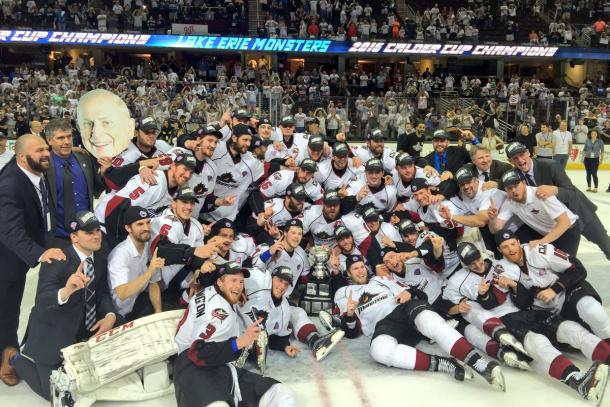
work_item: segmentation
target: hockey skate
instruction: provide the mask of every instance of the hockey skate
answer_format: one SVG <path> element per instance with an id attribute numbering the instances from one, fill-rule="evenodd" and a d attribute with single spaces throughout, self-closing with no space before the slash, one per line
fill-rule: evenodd
<path id="1" fill-rule="evenodd" d="M 317 361 L 322 360 L 341 340 L 346 333 L 342 330 L 335 328 L 327 334 L 319 337 L 312 342 L 311 348 L 314 356 Z"/>
<path id="2" fill-rule="evenodd" d="M 502 345 L 511 347 L 515 350 L 525 355 L 529 356 L 524 348 L 523 344 L 519 341 L 505 328 L 500 328 L 494 333 L 493 338 L 497 341 Z"/>
<path id="3" fill-rule="evenodd" d="M 268 334 L 266 330 L 262 330 L 259 335 L 254 345 L 255 348 L 256 360 L 257 365 L 261 373 L 261 375 L 265 375 L 266 363 L 266 358 L 268 347 Z"/>
<path id="4" fill-rule="evenodd" d="M 601 405 L 604 395 L 608 379 L 608 365 L 598 362 L 594 362 L 586 373 L 578 373 L 568 380 L 568 385 L 577 391 L 584 399 L 592 402 L 597 406 Z"/>
<path id="5" fill-rule="evenodd" d="M 490 384 L 494 387 L 502 391 L 506 391 L 505 381 L 499 364 L 480 355 L 477 355 L 471 359 L 467 364 Z"/>
<path id="6" fill-rule="evenodd" d="M 332 330 L 341 326 L 341 321 L 339 317 L 331 313 L 330 310 L 319 310 L 318 317 L 322 327 L 328 331 L 332 331 Z"/>
<path id="7" fill-rule="evenodd" d="M 466 379 L 472 379 L 473 376 L 472 371 L 469 367 L 461 365 L 456 359 L 448 357 L 436 356 L 431 356 L 431 370 L 440 372 L 447 373 L 452 376 L 458 381 L 463 381 Z"/>
<path id="8" fill-rule="evenodd" d="M 501 346 L 498 352 L 498 359 L 502 362 L 508 367 L 515 368 L 521 370 L 531 370 L 531 366 L 529 365 L 530 359 L 522 355 L 520 352 L 516 351 L 509 346 Z"/>

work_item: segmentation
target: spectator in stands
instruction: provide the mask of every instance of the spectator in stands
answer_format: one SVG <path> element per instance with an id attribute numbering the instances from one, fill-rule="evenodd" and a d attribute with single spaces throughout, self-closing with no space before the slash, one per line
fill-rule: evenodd
<path id="1" fill-rule="evenodd" d="M 514 139 L 514 141 L 519 142 L 527 147 L 529 151 L 531 156 L 535 158 L 537 157 L 537 143 L 536 139 L 530 132 L 530 128 L 528 124 L 522 124 L 519 129 L 519 133 Z"/>

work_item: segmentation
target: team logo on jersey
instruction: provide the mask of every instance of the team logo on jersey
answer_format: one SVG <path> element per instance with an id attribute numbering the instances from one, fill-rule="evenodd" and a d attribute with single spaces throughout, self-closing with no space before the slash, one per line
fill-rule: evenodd
<path id="1" fill-rule="evenodd" d="M 421 275 L 421 270 L 418 268 L 414 270 L 413 274 L 416 275 Z"/>
<path id="2" fill-rule="evenodd" d="M 231 172 L 226 172 L 218 177 L 217 180 L 222 183 L 227 184 L 236 184 L 237 182 L 234 178 L 233 173 Z"/>
<path id="3" fill-rule="evenodd" d="M 373 294 L 366 292 L 364 292 L 360 297 L 360 298 L 358 302 L 359 305 L 363 305 L 368 303 L 372 301 L 375 297 L 379 295 L 380 294 Z"/>
<path id="4" fill-rule="evenodd" d="M 204 195 L 208 190 L 204 184 L 202 183 L 198 183 L 194 188 L 194 193 L 197 195 Z"/>
<path id="5" fill-rule="evenodd" d="M 224 321 L 229 315 L 224 309 L 220 308 L 217 308 L 212 311 L 212 316 L 220 320 L 220 321 Z"/>
<path id="6" fill-rule="evenodd" d="M 281 180 L 282 176 L 281 173 L 277 172 L 276 171 L 273 175 L 274 179 L 279 180 Z"/>

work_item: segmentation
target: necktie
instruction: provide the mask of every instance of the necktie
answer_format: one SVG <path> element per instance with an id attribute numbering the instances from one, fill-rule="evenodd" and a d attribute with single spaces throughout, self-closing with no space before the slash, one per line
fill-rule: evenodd
<path id="1" fill-rule="evenodd" d="M 88 332 L 95 324 L 96 322 L 96 305 L 95 290 L 93 285 L 91 284 L 94 277 L 94 269 L 93 260 L 91 257 L 87 257 L 84 266 L 85 276 L 89 278 L 89 281 L 85 288 L 85 327 Z"/>
<path id="2" fill-rule="evenodd" d="M 48 195 L 47 190 L 44 179 L 45 178 L 41 177 L 39 183 L 39 189 L 41 194 L 42 202 L 42 209 L 43 221 L 45 226 L 45 230 L 50 230 L 49 228 L 48 221 L 48 217 L 47 216 L 49 212 L 48 201 Z"/>
<path id="3" fill-rule="evenodd" d="M 76 219 L 76 211 L 74 199 L 73 184 L 73 180 L 69 162 L 65 161 L 63 165 L 63 190 L 64 194 L 63 198 L 64 218 L 64 225 L 69 232 L 70 229 L 69 225 Z"/>
<path id="4" fill-rule="evenodd" d="M 484 179 L 485 182 L 489 181 L 490 177 L 489 179 L 489 173 L 486 171 L 485 170 L 482 174 L 484 178 Z"/>
<path id="5" fill-rule="evenodd" d="M 533 178 L 529 173 L 526 173 L 524 174 L 526 178 L 526 183 L 530 186 L 536 186 L 536 184 Z"/>

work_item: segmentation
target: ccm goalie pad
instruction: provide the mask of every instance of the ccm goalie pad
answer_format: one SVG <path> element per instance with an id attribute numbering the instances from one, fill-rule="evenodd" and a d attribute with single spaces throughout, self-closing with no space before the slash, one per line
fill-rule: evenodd
<path id="1" fill-rule="evenodd" d="M 75 405 L 80 406 L 87 406 L 98 400 L 141 400 L 153 398 L 173 391 L 168 378 L 166 359 L 178 352 L 174 339 L 178 322 L 185 312 L 177 310 L 147 316 L 114 328 L 89 340 L 61 349 L 64 365 L 51 375 L 52 394 L 54 405 L 63 406 Z M 135 372 L 142 368 L 142 372 Z"/>

